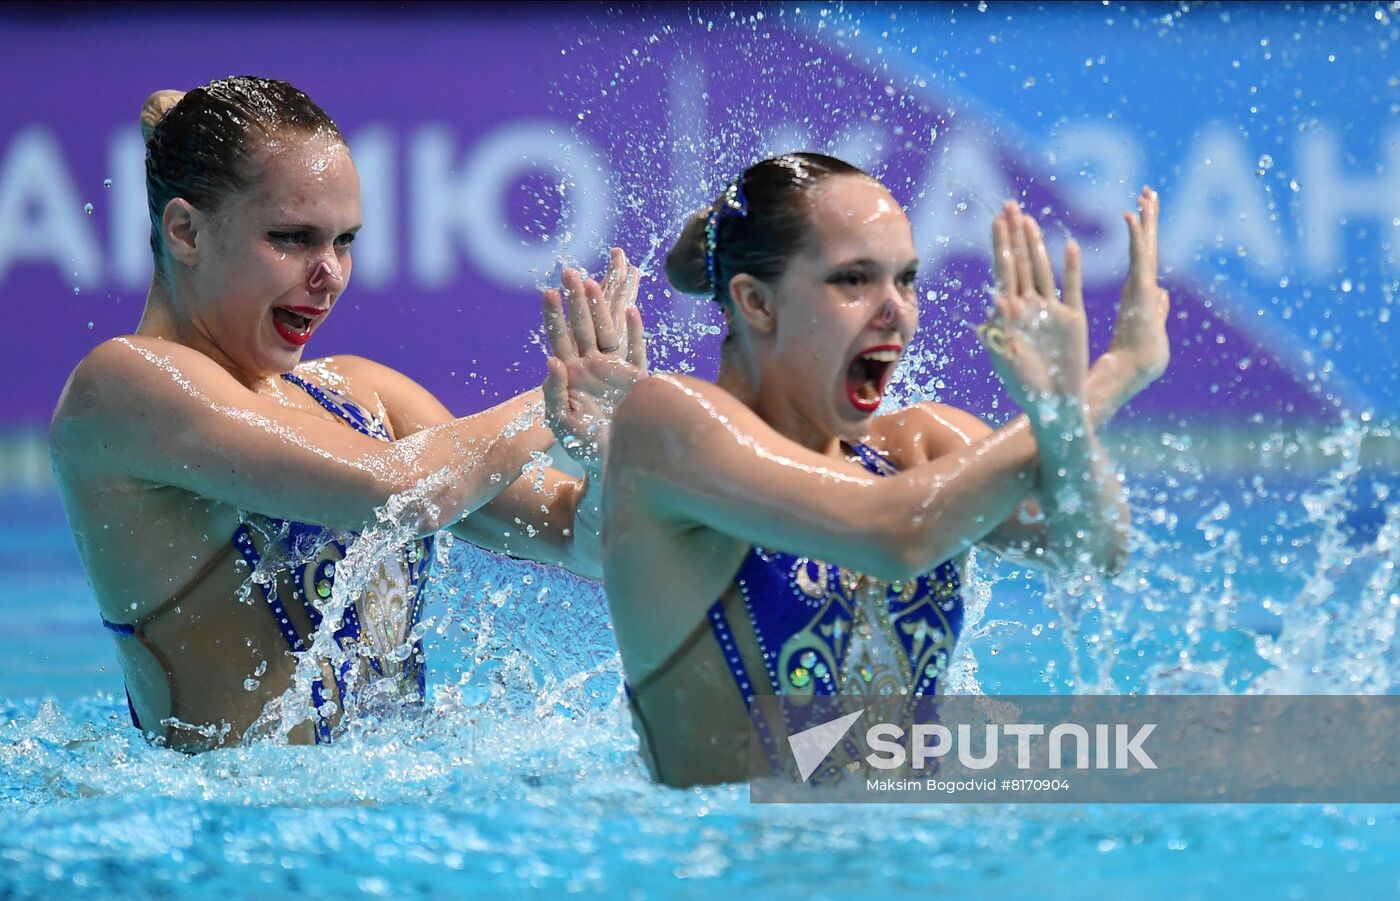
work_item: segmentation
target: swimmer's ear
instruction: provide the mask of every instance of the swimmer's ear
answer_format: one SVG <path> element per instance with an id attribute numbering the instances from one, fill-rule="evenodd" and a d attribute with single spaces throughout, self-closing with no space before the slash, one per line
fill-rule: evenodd
<path id="1" fill-rule="evenodd" d="M 204 216 L 185 199 L 177 197 L 167 203 L 162 218 L 162 239 L 169 258 L 186 266 L 193 267 L 198 263 L 199 256 L 197 247 L 199 232 L 204 222 Z"/>
<path id="2" fill-rule="evenodd" d="M 769 333 L 773 331 L 775 323 L 772 292 L 768 285 L 748 273 L 741 273 L 730 279 L 729 294 L 732 299 L 736 315 L 744 321 L 749 328 L 759 333 Z"/>

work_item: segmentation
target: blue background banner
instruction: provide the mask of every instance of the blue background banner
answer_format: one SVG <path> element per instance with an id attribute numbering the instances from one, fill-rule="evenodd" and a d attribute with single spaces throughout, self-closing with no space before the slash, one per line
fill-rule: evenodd
<path id="1" fill-rule="evenodd" d="M 720 319 L 708 302 L 671 294 L 659 264 L 684 217 L 758 156 L 801 147 L 842 154 L 880 174 L 909 211 L 924 264 L 921 350 L 900 375 L 899 397 L 937 397 L 999 420 L 1007 410 L 966 324 L 981 320 L 986 301 L 989 220 L 1002 197 L 1015 196 L 1043 219 L 1057 246 L 1070 233 L 1084 244 L 1095 350 L 1103 348 L 1127 260 L 1122 215 L 1143 182 L 1162 189 L 1164 281 L 1173 293 L 1173 371 L 1135 403 L 1132 415 L 1150 423 L 1208 419 L 1265 424 L 1330 421 L 1343 411 L 1393 418 L 1399 406 L 1392 317 L 1400 248 L 1400 89 L 1390 57 L 1396 6 L 953 4 L 459 7 L 233 8 L 13 8 L 0 13 L 0 70 L 10 88 L 0 102 L 0 287 L 10 352 L 0 359 L 0 426 L 36 427 L 46 421 L 69 370 L 98 341 L 135 328 L 151 273 L 137 109 L 148 92 L 241 72 L 286 78 L 316 99 L 341 124 L 361 173 L 365 216 L 351 287 L 306 353 L 359 352 L 407 372 L 463 414 L 543 379 L 536 290 L 564 259 L 596 268 L 613 242 L 647 265 L 642 304 L 660 366 L 713 372 Z"/>

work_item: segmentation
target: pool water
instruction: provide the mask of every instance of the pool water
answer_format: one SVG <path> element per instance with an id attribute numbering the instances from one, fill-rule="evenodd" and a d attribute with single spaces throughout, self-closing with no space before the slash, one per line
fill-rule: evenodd
<path id="1" fill-rule="evenodd" d="M 1341 885 L 1360 898 L 1400 894 L 1400 810 L 1396 806 L 1014 805 L 751 805 L 742 785 L 673 791 L 650 784 L 636 754 L 602 596 L 594 584 L 455 545 L 433 589 L 428 710 L 355 724 L 346 740 L 327 747 L 252 746 L 187 757 L 149 747 L 130 727 L 110 639 L 102 630 L 54 494 L 20 492 L 3 498 L 8 514 L 0 531 L 0 861 L 0 896 L 247 896 L 283 891 L 313 896 L 426 896 L 584 893 L 634 898 L 784 895 L 808 898 L 872 895 L 1190 898 L 1333 896 Z M 1393 526 L 1376 487 L 1348 477 L 1253 474 L 1208 480 L 1186 463 L 1131 478 L 1141 544 L 1128 571 L 1110 585 L 1073 594 L 983 557 L 965 636 L 959 684 L 994 694 L 1069 690 L 1248 692 L 1268 683 L 1270 649 L 1285 645 L 1301 611 L 1326 606 L 1339 629 L 1352 612 L 1395 597 Z M 1321 685 L 1336 662 L 1318 653 L 1302 667 Z M 1299 601 L 1324 576 L 1334 589 L 1330 600 Z M 1393 692 L 1383 677 L 1369 688 Z"/>

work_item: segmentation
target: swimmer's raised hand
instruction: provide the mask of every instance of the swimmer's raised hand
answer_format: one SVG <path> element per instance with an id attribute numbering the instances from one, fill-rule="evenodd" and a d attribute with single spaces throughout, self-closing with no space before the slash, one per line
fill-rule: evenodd
<path id="1" fill-rule="evenodd" d="M 1050 411 L 1045 402 L 1084 398 L 1088 367 L 1087 325 L 1082 294 L 1082 270 L 1079 246 L 1071 240 L 1066 249 L 1063 299 L 1058 297 L 1052 270 L 1040 228 L 1033 218 L 1023 214 L 1010 200 L 993 223 L 994 270 L 996 281 L 993 316 L 977 330 L 979 337 L 988 350 L 997 373 L 1012 396 L 1034 422 Z"/>
<path id="2" fill-rule="evenodd" d="M 551 351 L 544 391 L 547 421 L 563 448 L 590 473 L 600 474 L 607 450 L 613 414 L 634 385 L 647 376 L 647 358 L 641 318 L 635 304 L 640 272 L 628 264 L 624 252 L 614 247 L 603 285 L 575 270 L 566 270 L 562 277 L 563 291 L 552 289 L 543 292 L 544 323 Z"/>
<path id="3" fill-rule="evenodd" d="M 1165 372 L 1171 354 L 1165 325 L 1170 307 L 1168 292 L 1158 284 L 1158 221 L 1160 201 L 1156 192 L 1145 185 L 1138 198 L 1138 213 L 1124 212 L 1130 238 L 1130 261 L 1128 277 L 1123 286 L 1109 353 L 1122 360 L 1125 365 L 1124 400 L 1136 394 Z"/>

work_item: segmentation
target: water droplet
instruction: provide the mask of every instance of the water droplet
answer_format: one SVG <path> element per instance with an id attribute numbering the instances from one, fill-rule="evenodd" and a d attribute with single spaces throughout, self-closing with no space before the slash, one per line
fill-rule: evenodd
<path id="1" fill-rule="evenodd" d="M 79 286 L 75 286 L 74 285 L 73 290 L 74 295 L 78 295 L 80 292 L 80 288 Z"/>
<path id="2" fill-rule="evenodd" d="M 1343 293 L 1348 293 L 1352 292 L 1353 284 L 1350 279 L 1343 279 L 1340 286 Z"/>
<path id="3" fill-rule="evenodd" d="M 94 322 L 92 321 L 88 321 L 87 325 L 87 329 L 89 330 L 93 330 L 94 326 Z"/>
<path id="4" fill-rule="evenodd" d="M 112 187 L 112 180 L 109 178 L 105 178 L 102 183 L 104 188 L 108 188 L 108 189 Z"/>
<path id="5" fill-rule="evenodd" d="M 86 203 L 84 206 L 84 212 L 89 215 L 93 214 L 94 208 L 93 203 Z"/>

